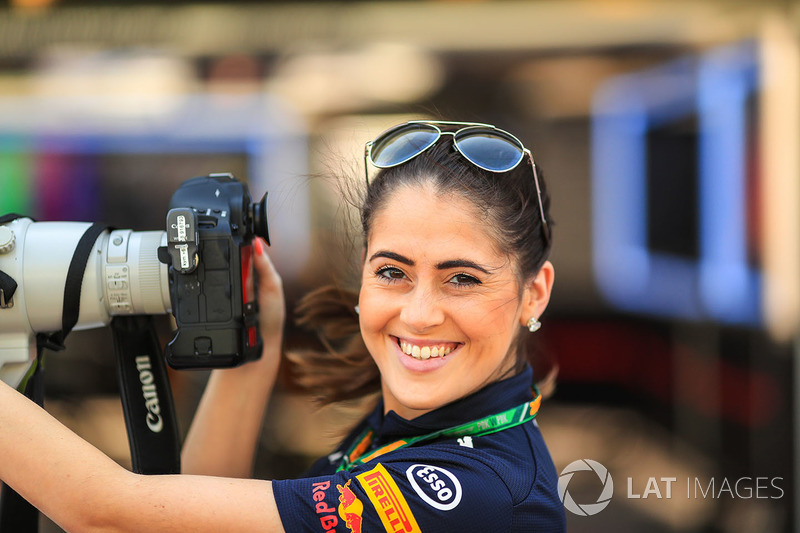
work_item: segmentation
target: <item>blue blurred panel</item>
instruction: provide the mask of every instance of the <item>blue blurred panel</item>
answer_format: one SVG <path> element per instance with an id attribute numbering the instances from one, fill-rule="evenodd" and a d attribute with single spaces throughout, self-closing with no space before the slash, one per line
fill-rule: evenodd
<path id="1" fill-rule="evenodd" d="M 593 238 L 595 275 L 602 293 L 613 305 L 623 310 L 650 314 L 699 318 L 702 312 L 697 296 L 697 269 L 691 260 L 653 252 L 647 243 L 647 132 L 656 125 L 691 115 L 695 107 L 694 61 L 687 59 L 645 72 L 619 77 L 604 85 L 595 98 L 592 127 L 593 191 Z"/>
<path id="2" fill-rule="evenodd" d="M 701 123 L 701 135 L 700 139 L 702 187 L 701 198 L 702 234 L 702 260 L 700 266 L 700 290 L 707 312 L 714 318 L 724 322 L 757 322 L 761 316 L 761 277 L 759 272 L 748 264 L 747 239 L 747 225 L 756 221 L 747 221 L 748 119 L 748 100 L 755 93 L 758 83 L 757 47 L 749 44 L 715 51 L 702 58 L 698 74 L 698 105 Z"/>
<path id="3" fill-rule="evenodd" d="M 758 271 L 748 265 L 747 249 L 746 188 L 748 117 L 748 99 L 757 88 L 756 50 L 751 43 L 717 50 L 700 58 L 686 58 L 644 71 L 615 78 L 603 85 L 595 97 L 592 122 L 593 250 L 595 276 L 602 294 L 615 307 L 630 312 L 697 320 L 708 318 L 731 323 L 754 323 L 761 320 Z M 678 234 L 674 240 L 685 253 L 678 253 L 658 245 L 652 240 L 670 232 L 693 232 L 693 220 L 697 220 L 696 236 Z M 696 123 L 696 139 L 684 130 Z M 656 231 L 648 225 L 655 223 L 664 225 Z M 692 245 L 693 239 L 699 241 L 695 253 Z M 674 175 L 678 171 L 696 176 Z M 655 210 L 661 218 L 651 216 Z"/>

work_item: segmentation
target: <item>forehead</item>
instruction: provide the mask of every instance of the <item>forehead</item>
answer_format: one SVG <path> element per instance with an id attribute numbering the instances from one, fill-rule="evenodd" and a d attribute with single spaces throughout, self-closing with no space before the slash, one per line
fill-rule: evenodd
<path id="1" fill-rule="evenodd" d="M 430 185 L 402 186 L 392 193 L 383 206 L 374 215 L 367 244 L 369 254 L 385 249 L 411 254 L 419 258 L 429 257 L 433 260 L 451 259 L 455 257 L 471 258 L 495 265 L 508 259 L 500 250 L 487 222 L 474 205 L 466 199 L 454 194 L 441 194 Z"/>

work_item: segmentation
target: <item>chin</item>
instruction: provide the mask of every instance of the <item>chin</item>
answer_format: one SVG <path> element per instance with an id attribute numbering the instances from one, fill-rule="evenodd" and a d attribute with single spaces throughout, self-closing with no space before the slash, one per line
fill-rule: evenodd
<path id="1" fill-rule="evenodd" d="M 434 400 L 428 399 L 423 400 L 414 398 L 407 399 L 400 397 L 402 398 L 398 398 L 404 407 L 414 410 L 422 410 L 426 411 L 433 410 L 444 405 L 445 402 L 439 402 Z"/>
<path id="2" fill-rule="evenodd" d="M 398 393 L 392 393 L 392 396 L 402 409 L 413 412 L 418 415 L 434 410 L 453 401 L 456 398 L 447 398 L 440 394 L 432 396 L 429 387 L 417 394 L 409 391 L 409 387 L 401 385 L 396 390 L 401 391 Z"/>

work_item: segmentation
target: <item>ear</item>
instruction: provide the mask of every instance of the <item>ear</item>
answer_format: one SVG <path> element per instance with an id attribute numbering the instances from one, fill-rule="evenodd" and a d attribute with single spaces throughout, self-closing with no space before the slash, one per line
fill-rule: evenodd
<path id="1" fill-rule="evenodd" d="M 522 309 L 520 319 L 520 324 L 525 327 L 529 319 L 532 317 L 539 319 L 548 305 L 554 281 L 554 266 L 547 260 L 536 275 L 528 281 L 524 289 L 522 300 Z"/>

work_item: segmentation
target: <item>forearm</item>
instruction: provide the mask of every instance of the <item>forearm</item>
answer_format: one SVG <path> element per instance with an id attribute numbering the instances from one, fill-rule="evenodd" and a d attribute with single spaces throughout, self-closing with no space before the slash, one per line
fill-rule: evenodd
<path id="1" fill-rule="evenodd" d="M 101 496 L 108 486 L 132 475 L 95 448 L 75 435 L 42 409 L 0 381 L 0 478 L 38 508 L 68 530 L 78 530 L 84 528 L 93 521 L 90 513 L 98 508 L 86 504 Z"/>
<path id="2" fill-rule="evenodd" d="M 166 476 L 141 476 L 127 471 L 61 424 L 42 409 L 0 381 L 0 478 L 67 531 L 86 532 L 173 532 L 260 531 L 283 532 L 270 482 L 180 475 Z"/>
<path id="3" fill-rule="evenodd" d="M 187 475 L 151 476 L 131 475 L 131 479 L 120 485 L 120 502 L 123 506 L 113 514 L 119 517 L 113 524 L 103 523 L 98 531 L 170 533 L 266 532 L 279 533 L 284 532 L 270 482 L 261 480 L 249 480 Z"/>
<path id="4" fill-rule="evenodd" d="M 183 473 L 232 477 L 250 477 L 263 419 L 275 382 L 280 354 L 280 339 L 266 343 L 261 360 L 234 369 L 218 370 L 212 372 L 183 447 L 182 458 L 182 469 Z"/>

